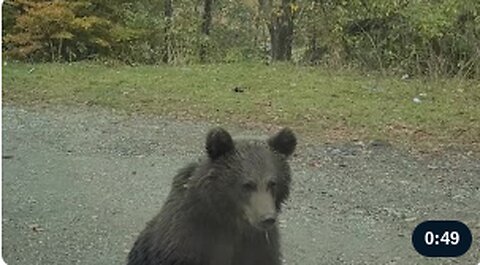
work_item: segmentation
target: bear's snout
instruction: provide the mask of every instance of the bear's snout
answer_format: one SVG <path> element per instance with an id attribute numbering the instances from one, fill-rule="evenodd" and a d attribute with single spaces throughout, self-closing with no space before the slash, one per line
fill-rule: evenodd
<path id="1" fill-rule="evenodd" d="M 266 229 L 270 228 L 274 225 L 276 221 L 276 217 L 273 215 L 267 215 L 263 216 L 260 223 L 261 227 Z"/>

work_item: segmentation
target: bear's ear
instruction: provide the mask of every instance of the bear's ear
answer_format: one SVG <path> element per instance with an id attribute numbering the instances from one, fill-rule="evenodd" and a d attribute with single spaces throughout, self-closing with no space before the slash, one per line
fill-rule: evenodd
<path id="1" fill-rule="evenodd" d="M 206 142 L 206 150 L 209 157 L 214 160 L 231 151 L 234 149 L 234 145 L 233 140 L 230 134 L 222 128 L 218 127 L 209 131 L 207 135 Z"/>
<path id="2" fill-rule="evenodd" d="M 296 137 L 292 130 L 288 128 L 284 128 L 281 130 L 275 135 L 271 137 L 267 140 L 268 145 L 274 150 L 278 152 L 287 156 L 287 157 L 291 155 L 294 151 L 297 143 Z"/>

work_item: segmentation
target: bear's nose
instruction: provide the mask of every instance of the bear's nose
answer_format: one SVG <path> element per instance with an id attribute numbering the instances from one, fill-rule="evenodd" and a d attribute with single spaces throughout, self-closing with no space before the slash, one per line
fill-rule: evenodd
<path id="1" fill-rule="evenodd" d="M 261 225 L 266 228 L 273 226 L 275 224 L 276 220 L 273 216 L 266 216 L 266 218 L 265 216 L 261 222 Z"/>

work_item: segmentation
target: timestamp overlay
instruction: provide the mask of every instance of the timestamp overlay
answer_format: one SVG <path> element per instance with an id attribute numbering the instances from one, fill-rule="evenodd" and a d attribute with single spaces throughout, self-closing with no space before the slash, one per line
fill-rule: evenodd
<path id="1" fill-rule="evenodd" d="M 462 222 L 454 220 L 430 220 L 421 223 L 415 228 L 412 234 L 412 242 L 413 246 L 417 252 L 424 256 L 431 257 L 458 257 L 466 253 L 471 247 L 473 238 L 470 229 Z"/>

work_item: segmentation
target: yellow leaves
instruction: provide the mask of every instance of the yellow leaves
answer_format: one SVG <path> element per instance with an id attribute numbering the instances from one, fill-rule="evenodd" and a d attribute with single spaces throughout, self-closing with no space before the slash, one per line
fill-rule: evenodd
<path id="1" fill-rule="evenodd" d="M 61 2 L 56 1 L 54 2 L 44 2 L 32 4 L 32 7 L 27 8 L 26 12 L 18 17 L 15 28 L 24 32 L 29 32 L 39 38 L 60 32 L 74 19 L 74 13 L 70 10 L 68 8 L 66 4 Z"/>
<path id="2" fill-rule="evenodd" d="M 4 37 L 4 41 L 10 45 L 7 53 L 20 57 L 24 57 L 29 56 L 40 50 L 51 53 L 51 58 L 60 58 L 74 51 L 86 46 L 95 46 L 103 48 L 110 48 L 111 32 L 110 34 L 111 23 L 107 19 L 91 15 L 79 15 L 85 13 L 85 9 L 90 5 L 88 1 L 81 0 L 73 1 L 60 0 L 46 1 L 36 1 L 18 0 L 14 3 L 24 11 L 16 17 L 16 22 L 13 32 Z M 64 40 L 74 40 L 70 42 L 64 42 Z M 53 54 L 54 50 L 57 54 Z"/>
<path id="3" fill-rule="evenodd" d="M 243 3 L 249 8 L 253 11 L 254 11 L 258 10 L 259 2 L 258 0 L 242 0 Z"/>
<path id="4" fill-rule="evenodd" d="M 20 35 L 7 35 L 4 40 L 8 43 L 17 43 L 18 47 L 18 48 L 6 51 L 6 54 L 14 57 L 21 58 L 25 58 L 32 53 L 43 48 L 40 42 L 36 41 L 33 41 L 29 38 L 28 38 L 27 34 L 24 34 Z"/>
<path id="5" fill-rule="evenodd" d="M 283 14 L 284 13 L 282 9 L 280 8 L 276 8 L 274 11 L 274 16 L 279 17 L 281 17 Z"/>
<path id="6" fill-rule="evenodd" d="M 66 21 L 71 21 L 75 16 L 73 12 L 66 3 L 58 1 L 53 2 L 44 2 L 38 3 L 33 7 L 28 9 L 25 15 L 30 17 L 36 20 L 36 22 L 44 22 L 42 23 L 55 22 L 60 23 Z"/>
<path id="7" fill-rule="evenodd" d="M 29 43 L 32 38 L 31 34 L 27 32 L 22 32 L 17 34 L 11 35 L 13 34 L 7 34 L 4 38 L 4 42 L 9 43 L 21 45 L 25 45 Z"/>
<path id="8" fill-rule="evenodd" d="M 110 23 L 108 20 L 104 19 L 94 16 L 87 16 L 89 17 L 85 17 L 75 18 L 71 23 L 74 28 L 76 28 L 84 30 L 88 30 L 92 28 L 93 27 L 101 25 L 109 25 Z"/>
<path id="9" fill-rule="evenodd" d="M 54 39 L 71 39 L 75 36 L 73 34 L 67 31 L 60 31 L 62 32 L 58 32 L 51 35 L 51 38 Z"/>
<path id="10" fill-rule="evenodd" d="M 275 17 L 280 17 L 286 14 L 290 15 L 294 15 L 299 12 L 300 8 L 300 7 L 297 3 L 293 2 L 290 2 L 290 3 L 280 6 L 275 7 L 272 11 L 272 15 Z"/>
<path id="11" fill-rule="evenodd" d="M 108 48 L 110 47 L 110 43 L 107 41 L 101 38 L 95 37 L 94 39 L 93 37 L 93 42 L 100 46 L 104 48 Z"/>
<path id="12" fill-rule="evenodd" d="M 299 10 L 299 5 L 295 3 L 290 3 L 290 9 L 293 15 L 295 13 Z"/>
<path id="13" fill-rule="evenodd" d="M 42 46 L 40 43 L 36 42 L 33 43 L 25 46 L 24 46 L 20 49 L 18 51 L 20 57 L 25 57 L 29 55 L 29 54 L 34 52 L 42 48 Z"/>
<path id="14" fill-rule="evenodd" d="M 145 30 L 141 29 L 134 29 L 117 25 L 113 25 L 111 29 L 111 34 L 114 40 L 117 42 L 129 41 L 138 38 L 143 35 L 148 34 L 150 33 Z"/>

